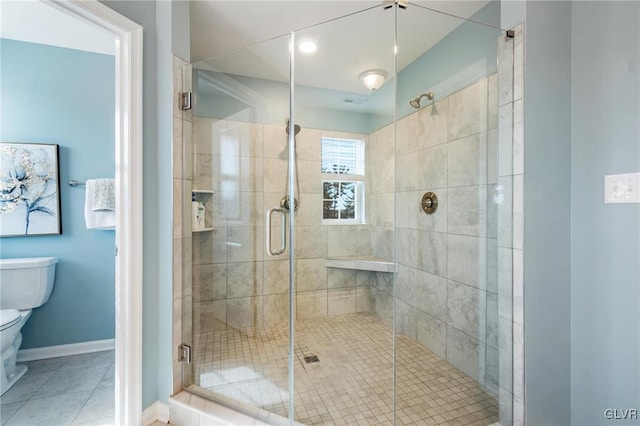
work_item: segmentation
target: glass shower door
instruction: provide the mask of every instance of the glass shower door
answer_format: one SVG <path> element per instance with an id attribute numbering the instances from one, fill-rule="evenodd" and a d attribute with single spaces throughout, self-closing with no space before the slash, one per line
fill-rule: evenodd
<path id="1" fill-rule="evenodd" d="M 393 420 L 393 354 L 391 285 L 393 280 L 393 269 L 383 272 L 374 270 L 384 262 L 391 266 L 393 255 L 394 45 L 394 9 L 385 10 L 381 5 L 295 33 L 295 121 L 301 128 L 297 141 L 298 184 L 301 202 L 296 220 L 296 267 L 295 402 L 295 420 L 304 424 L 391 424 Z"/>
<path id="2" fill-rule="evenodd" d="M 288 259 L 290 252 L 284 232 L 290 233 L 287 214 L 280 209 L 280 201 L 287 193 L 288 138 L 285 123 L 289 115 L 289 35 L 277 38 L 194 64 L 193 81 L 194 89 L 193 146 L 194 156 L 193 203 L 203 203 L 205 211 L 205 229 L 194 229 L 193 241 L 193 381 L 189 389 L 254 415 L 267 419 L 271 413 L 287 418 L 289 399 L 289 293 L 290 279 Z"/>
<path id="3" fill-rule="evenodd" d="M 396 242 L 398 270 L 395 284 L 396 422 L 403 425 L 418 420 L 428 424 L 487 425 L 497 423 L 501 389 L 511 389 L 511 340 L 506 327 L 501 331 L 500 323 L 511 317 L 510 290 L 498 285 L 498 205 L 504 201 L 504 189 L 498 176 L 498 93 L 497 54 L 498 38 L 505 33 L 499 29 L 499 4 L 490 3 L 477 10 L 471 21 L 444 14 L 413 4 L 398 13 L 398 57 L 396 174 Z M 435 38 L 436 33 L 447 35 Z"/>

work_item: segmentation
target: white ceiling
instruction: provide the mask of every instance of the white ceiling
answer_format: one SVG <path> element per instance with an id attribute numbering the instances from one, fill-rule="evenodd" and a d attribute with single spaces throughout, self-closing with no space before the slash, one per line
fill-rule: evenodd
<path id="1" fill-rule="evenodd" d="M 12 1 L 0 0 L 0 37 L 3 38 L 93 52 L 111 55 L 115 55 L 115 40 L 113 36 L 106 32 L 89 25 L 54 8 L 40 1 L 32 0 Z"/>
<path id="2" fill-rule="evenodd" d="M 318 50 L 312 55 L 296 54 L 295 80 L 297 84 L 366 95 L 370 93 L 357 78 L 364 70 L 381 69 L 393 75 L 394 15 L 392 10 L 382 10 L 380 1 L 316 1 L 191 1 L 191 54 L 194 62 L 239 49 L 232 53 L 214 58 L 197 65 L 198 68 L 211 69 L 227 73 L 287 82 L 289 71 L 287 36 L 264 42 L 274 37 L 296 30 L 296 40 L 310 38 L 317 42 Z M 402 69 L 421 55 L 464 21 L 463 20 L 410 5 L 407 9 L 399 11 L 398 54 L 398 68 Z M 468 19 L 489 2 L 485 0 L 465 1 L 420 1 L 415 3 Z M 297 30 L 349 14 L 353 15 L 304 30 Z M 239 48 L 258 43 L 246 49 Z M 372 10 L 355 13 L 368 8 Z"/>

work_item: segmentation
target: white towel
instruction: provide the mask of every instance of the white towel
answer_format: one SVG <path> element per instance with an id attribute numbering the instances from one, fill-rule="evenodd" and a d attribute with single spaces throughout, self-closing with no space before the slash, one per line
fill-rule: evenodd
<path id="1" fill-rule="evenodd" d="M 93 211 L 104 210 L 115 211 L 115 179 L 94 179 L 93 201 Z"/>
<path id="2" fill-rule="evenodd" d="M 85 204 L 84 209 L 85 220 L 87 229 L 94 230 L 111 230 L 115 229 L 115 210 L 94 210 L 94 198 L 96 187 L 96 180 L 91 179 L 86 182 Z"/>

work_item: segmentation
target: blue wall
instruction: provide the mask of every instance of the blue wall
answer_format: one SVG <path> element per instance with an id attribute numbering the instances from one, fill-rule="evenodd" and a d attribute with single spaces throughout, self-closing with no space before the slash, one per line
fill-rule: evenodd
<path id="1" fill-rule="evenodd" d="M 640 172 L 640 2 L 573 2 L 572 8 L 572 112 L 571 189 L 571 418 L 573 425 L 598 425 L 612 423 L 640 426 L 640 420 L 607 420 L 603 412 L 608 408 L 634 408 L 640 410 L 640 310 L 640 204 L 603 204 L 603 175 Z"/>
<path id="2" fill-rule="evenodd" d="M 528 1 L 526 9 L 525 62 L 525 90 L 524 107 L 525 111 L 524 216 L 524 303 L 526 424 L 534 426 L 565 425 L 570 424 L 570 231 L 571 88 L 571 3 L 563 1 Z"/>
<path id="3" fill-rule="evenodd" d="M 115 64 L 113 56 L 4 39 L 0 42 L 1 62 L 1 119 L 0 140 L 10 142 L 56 143 L 60 145 L 60 186 L 62 225 L 63 235 L 55 236 L 2 238 L 0 252 L 1 258 L 47 256 L 56 256 L 59 260 L 53 292 L 48 303 L 34 310 L 31 318 L 22 330 L 24 338 L 22 348 L 32 348 L 114 338 L 115 296 L 114 231 L 87 231 L 84 221 L 84 187 L 72 188 L 66 183 L 70 180 L 83 180 L 94 177 L 114 177 L 115 169 L 114 122 L 115 100 Z"/>

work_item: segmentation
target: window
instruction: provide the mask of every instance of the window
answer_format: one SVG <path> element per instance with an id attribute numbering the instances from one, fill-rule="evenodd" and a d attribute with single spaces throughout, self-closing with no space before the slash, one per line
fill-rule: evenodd
<path id="1" fill-rule="evenodd" d="M 350 181 L 323 181 L 323 219 L 355 219 L 356 193 L 356 182 Z"/>
<path id="2" fill-rule="evenodd" d="M 364 185 L 365 163 L 364 156 L 365 150 L 364 141 L 360 140 L 329 138 L 322 138 L 322 145 L 321 149 L 322 157 L 321 167 L 324 178 L 323 183 L 323 201 L 322 216 L 325 223 L 355 224 L 364 222 Z"/>

